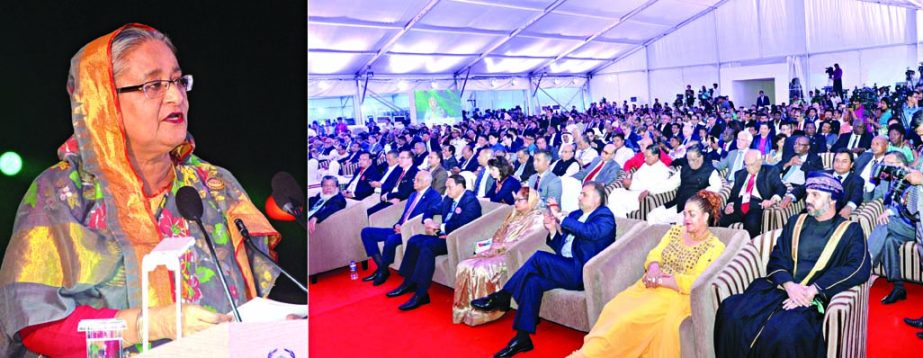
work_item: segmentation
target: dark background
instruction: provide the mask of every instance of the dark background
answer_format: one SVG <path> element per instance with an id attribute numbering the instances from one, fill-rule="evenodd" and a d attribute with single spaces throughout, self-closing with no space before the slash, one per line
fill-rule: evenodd
<path id="1" fill-rule="evenodd" d="M 57 162 L 56 150 L 72 133 L 69 98 L 65 88 L 70 58 L 85 44 L 127 23 L 138 22 L 152 26 L 169 36 L 178 50 L 177 56 L 184 73 L 194 74 L 195 87 L 189 94 L 189 130 L 195 137 L 198 156 L 233 173 L 259 208 L 263 209 L 265 201 L 271 193 L 271 178 L 277 171 L 289 171 L 301 184 L 306 182 L 306 152 L 307 74 L 306 1 L 263 1 L 240 4 L 224 1 L 32 1 L 0 2 L 0 152 L 15 151 L 23 157 L 23 170 L 15 177 L 0 176 L 0 258 L 8 246 L 17 207 L 32 180 L 41 172 Z M 293 222 L 271 222 L 284 238 L 277 248 L 281 264 L 304 283 L 307 275 L 307 243 L 305 230 Z M 273 294 L 277 300 L 303 303 L 306 297 L 280 276 Z"/>

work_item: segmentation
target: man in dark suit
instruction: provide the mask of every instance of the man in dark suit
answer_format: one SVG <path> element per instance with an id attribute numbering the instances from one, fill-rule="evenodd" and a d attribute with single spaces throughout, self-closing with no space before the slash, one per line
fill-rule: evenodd
<path id="1" fill-rule="evenodd" d="M 428 291 L 435 269 L 435 260 L 437 256 L 447 254 L 446 236 L 455 230 L 471 222 L 481 216 L 481 206 L 474 194 L 465 188 L 465 179 L 460 175 L 455 174 L 450 177 L 446 185 L 446 195 L 441 204 L 424 213 L 423 219 L 425 234 L 415 235 L 409 239 L 399 272 L 405 279 L 401 285 L 386 295 L 390 297 L 396 297 L 411 292 L 415 292 L 410 300 L 398 307 L 401 311 L 411 310 L 430 302 Z M 443 222 L 439 225 L 432 219 L 436 215 L 441 215 Z"/>
<path id="2" fill-rule="evenodd" d="M 810 151 L 810 140 L 805 136 L 796 136 L 793 146 L 793 155 L 786 161 L 780 162 L 777 166 L 783 183 L 795 186 L 803 186 L 807 177 L 807 173 L 814 171 L 819 171 L 823 170 L 823 165 L 822 161 L 818 155 Z"/>
<path id="3" fill-rule="evenodd" d="M 463 147 L 462 152 L 462 158 L 460 161 L 458 168 L 459 168 L 458 172 L 464 171 L 468 171 L 473 173 L 477 171 L 478 167 L 479 167 L 478 158 L 476 158 L 474 148 L 471 144 L 468 144 Z"/>
<path id="4" fill-rule="evenodd" d="M 308 214 L 309 222 L 309 231 L 313 233 L 315 229 L 316 224 L 321 222 L 328 217 L 338 211 L 346 208 L 346 200 L 343 195 L 339 192 L 338 181 L 336 177 L 332 176 L 324 176 L 322 179 L 322 192 L 310 198 L 309 199 L 309 210 Z"/>
<path id="5" fill-rule="evenodd" d="M 419 166 L 423 164 L 426 159 L 428 155 L 425 144 L 422 142 L 416 142 L 413 147 L 413 160 L 414 166 Z"/>
<path id="6" fill-rule="evenodd" d="M 614 242 L 616 227 L 614 215 L 605 205 L 606 197 L 604 185 L 594 182 L 584 184 L 579 197 L 580 210 L 576 210 L 565 216 L 554 200 L 549 200 L 548 206 L 552 213 L 545 216 L 545 226 L 550 233 L 546 241 L 555 253 L 539 251 L 532 255 L 519 270 L 515 272 L 505 286 L 500 291 L 472 301 L 472 306 L 480 310 L 509 310 L 511 299 L 515 299 L 518 304 L 518 310 L 513 325 L 518 334 L 494 357 L 510 357 L 518 353 L 524 352 L 534 349 L 529 335 L 535 332 L 543 293 L 556 288 L 563 288 L 569 290 L 583 290 L 583 266 L 593 257 Z"/>
<path id="7" fill-rule="evenodd" d="M 759 107 L 766 107 L 770 106 L 770 102 L 769 97 L 765 95 L 763 90 L 760 90 L 756 101 L 756 106 Z"/>
<path id="8" fill-rule="evenodd" d="M 854 210 L 863 203 L 863 190 L 865 182 L 858 174 L 852 171 L 853 165 L 853 153 L 844 148 L 835 153 L 832 176 L 841 182 L 844 189 L 842 194 L 836 203 L 836 209 L 843 218 L 848 219 Z M 788 202 L 800 200 L 805 198 L 806 191 L 802 185 L 792 188 L 792 192 L 787 195 L 780 207 L 786 207 Z"/>
<path id="9" fill-rule="evenodd" d="M 452 145 L 448 145 L 441 148 L 442 156 L 442 165 L 445 170 L 449 171 L 454 168 L 458 167 L 459 164 L 455 156 L 455 147 Z"/>
<path id="10" fill-rule="evenodd" d="M 876 188 L 883 185 L 876 185 L 873 179 L 873 175 L 878 167 L 884 163 L 884 159 L 889 146 L 888 138 L 883 136 L 877 136 L 872 139 L 870 150 L 858 155 L 854 169 L 855 174 L 864 180 L 863 197 L 863 201 L 871 201 L 875 195 Z M 886 183 L 879 191 L 886 191 L 887 185 Z"/>
<path id="11" fill-rule="evenodd" d="M 851 134 L 847 135 L 840 135 L 838 139 L 830 150 L 836 152 L 839 148 L 844 148 L 848 149 L 857 155 L 862 153 L 870 148 L 873 136 L 866 132 L 866 126 L 863 120 L 859 119 L 853 120 L 853 130 Z"/>
<path id="12" fill-rule="evenodd" d="M 513 176 L 521 182 L 525 182 L 535 173 L 534 160 L 526 147 L 524 147 L 519 149 L 516 153 L 517 160 L 513 164 L 514 169 Z"/>
<path id="13" fill-rule="evenodd" d="M 761 154 L 756 150 L 748 150 L 744 157 L 745 169 L 738 171 L 735 175 L 734 185 L 729 196 L 728 203 L 724 210 L 724 216 L 720 219 L 719 226 L 727 227 L 736 222 L 743 222 L 745 228 L 753 238 L 758 236 L 761 230 L 763 209 L 767 208 L 781 201 L 786 189 L 780 178 L 777 167 L 763 166 L 760 158 Z"/>
<path id="14" fill-rule="evenodd" d="M 379 179 L 379 173 L 375 166 L 372 165 L 372 161 L 368 152 L 362 152 L 359 156 L 358 165 L 358 169 L 354 174 L 343 193 L 345 197 L 360 201 L 373 194 L 374 190 L 371 184 L 374 181 Z"/>
<path id="15" fill-rule="evenodd" d="M 388 267 L 394 260 L 397 247 L 402 245 L 401 226 L 408 220 L 431 210 L 439 205 L 441 198 L 440 194 L 431 188 L 432 175 L 426 171 L 419 171 L 413 181 L 414 191 L 410 196 L 401 216 L 395 225 L 390 228 L 376 228 L 372 227 L 364 228 L 361 232 L 361 237 L 366 253 L 375 262 L 377 269 L 372 275 L 365 277 L 362 281 L 373 281 L 373 285 L 378 286 L 385 282 L 390 275 Z M 383 254 L 379 251 L 378 243 L 384 242 Z"/>
<path id="16" fill-rule="evenodd" d="M 433 137 L 428 131 L 424 131 L 421 136 L 422 141 L 424 144 L 426 152 L 434 152 L 439 153 L 441 152 L 441 148 L 438 137 Z"/>
<path id="17" fill-rule="evenodd" d="M 402 151 L 399 155 L 399 167 L 391 175 L 398 174 L 394 182 L 393 186 L 382 185 L 382 189 L 381 202 L 368 209 L 367 214 L 371 215 L 376 212 L 407 199 L 413 191 L 415 177 L 418 169 L 414 164 L 412 155 L 410 151 Z"/>

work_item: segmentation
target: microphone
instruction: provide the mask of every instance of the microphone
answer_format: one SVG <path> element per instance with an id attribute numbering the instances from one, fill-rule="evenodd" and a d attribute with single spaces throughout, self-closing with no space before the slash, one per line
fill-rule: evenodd
<path id="1" fill-rule="evenodd" d="M 271 183 L 273 200 L 285 211 L 295 217 L 297 222 L 305 229 L 307 226 L 307 218 L 304 208 L 306 196 L 300 186 L 292 175 L 287 172 L 282 171 L 275 174 L 272 179 Z"/>
<path id="2" fill-rule="evenodd" d="M 192 221 L 196 223 L 201 231 L 205 236 L 206 242 L 208 247 L 217 267 L 218 275 L 232 309 L 235 318 L 237 322 L 241 322 L 241 318 L 237 306 L 230 293 L 225 275 L 220 262 L 217 256 L 214 244 L 201 221 L 201 217 L 203 213 L 203 205 L 197 190 L 190 186 L 183 186 L 178 191 L 176 195 L 176 201 L 177 207 L 182 217 L 188 221 Z"/>
<path id="3" fill-rule="evenodd" d="M 307 288 L 280 266 L 268 255 L 261 250 L 253 243 L 249 232 L 243 221 L 239 218 L 234 220 L 234 222 L 242 236 L 244 237 L 244 241 L 251 250 L 257 252 L 270 262 L 271 265 L 277 269 L 299 288 L 307 294 Z"/>

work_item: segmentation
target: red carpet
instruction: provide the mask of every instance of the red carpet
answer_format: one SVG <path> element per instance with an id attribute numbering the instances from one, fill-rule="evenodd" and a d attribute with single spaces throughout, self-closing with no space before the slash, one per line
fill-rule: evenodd
<path id="1" fill-rule="evenodd" d="M 312 358 L 365 356 L 370 354 L 377 357 L 488 357 L 503 347 L 513 335 L 512 322 L 514 311 L 507 313 L 502 319 L 482 326 L 470 327 L 463 324 L 452 324 L 451 318 L 452 290 L 436 283 L 429 289 L 432 303 L 408 312 L 401 312 L 396 308 L 408 299 L 410 295 L 387 299 L 384 294 L 396 287 L 403 279 L 394 273 L 386 284 L 374 288 L 370 283 L 350 280 L 346 268 L 319 276 L 319 282 L 310 286 L 309 353 Z M 891 285 L 885 280 L 879 278 L 871 289 L 868 350 L 868 357 L 873 358 L 922 356 L 923 340 L 916 337 L 915 333 L 921 331 L 903 324 L 903 317 L 923 317 L 923 285 L 907 284 L 908 299 L 892 305 L 882 305 L 879 300 L 891 290 Z M 584 333 L 543 320 L 533 338 L 536 350 L 519 356 L 526 357 L 563 357 L 581 346 Z M 372 272 L 360 270 L 360 278 Z"/>
<path id="2" fill-rule="evenodd" d="M 908 299 L 891 305 L 883 305 L 880 301 L 889 293 L 893 286 L 886 280 L 881 278 L 876 280 L 870 292 L 869 322 L 867 351 L 869 358 L 902 357 L 923 356 L 923 339 L 917 338 L 915 332 L 923 332 L 907 325 L 903 322 L 903 318 L 908 317 L 918 318 L 923 316 L 923 286 L 907 282 L 905 286 L 908 292 Z"/>
<path id="3" fill-rule="evenodd" d="M 310 285 L 309 356 L 313 358 L 336 357 L 489 357 L 504 347 L 513 335 L 512 322 L 515 311 L 511 311 L 499 320 L 476 327 L 452 323 L 451 310 L 453 292 L 446 287 L 434 283 L 430 289 L 431 303 L 405 313 L 396 308 L 409 299 L 410 295 L 393 298 L 385 298 L 385 293 L 397 287 L 403 278 L 393 272 L 387 283 L 374 288 L 370 282 L 350 281 L 348 270 L 342 269 L 319 276 L 317 284 Z M 563 357 L 582 346 L 584 333 L 543 320 L 532 339 L 537 349 L 516 357 Z M 372 272 L 360 270 L 360 278 Z"/>

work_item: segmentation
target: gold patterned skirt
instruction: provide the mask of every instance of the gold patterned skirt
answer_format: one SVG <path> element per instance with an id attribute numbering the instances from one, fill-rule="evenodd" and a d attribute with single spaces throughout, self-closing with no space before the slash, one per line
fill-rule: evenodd
<path id="1" fill-rule="evenodd" d="M 475 299 L 487 296 L 500 290 L 502 286 L 508 279 L 508 271 L 505 261 L 505 255 L 501 254 L 496 256 L 486 257 L 475 257 L 458 263 L 455 286 L 455 294 L 453 308 L 453 324 L 464 323 L 470 326 L 480 325 L 499 319 L 505 313 L 501 311 L 494 311 L 486 312 L 473 309 L 469 302 Z"/>

